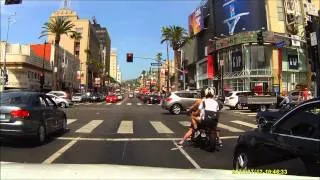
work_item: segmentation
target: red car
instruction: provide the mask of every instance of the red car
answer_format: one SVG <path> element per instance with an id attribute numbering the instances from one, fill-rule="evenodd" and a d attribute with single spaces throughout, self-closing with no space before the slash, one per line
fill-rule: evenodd
<path id="1" fill-rule="evenodd" d="M 109 95 L 107 96 L 106 97 L 106 102 L 109 103 L 116 103 L 118 100 L 116 95 Z"/>

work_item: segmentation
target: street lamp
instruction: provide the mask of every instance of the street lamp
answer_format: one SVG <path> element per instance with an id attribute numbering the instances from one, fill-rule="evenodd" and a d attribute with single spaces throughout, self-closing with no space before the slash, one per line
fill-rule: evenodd
<path id="1" fill-rule="evenodd" d="M 43 58 L 42 67 L 42 75 L 40 80 L 40 84 L 41 92 L 44 92 L 44 88 L 45 76 L 44 67 L 45 69 L 44 65 L 45 66 L 44 64 L 45 60 L 46 46 L 47 43 L 45 39 L 44 46 Z"/>

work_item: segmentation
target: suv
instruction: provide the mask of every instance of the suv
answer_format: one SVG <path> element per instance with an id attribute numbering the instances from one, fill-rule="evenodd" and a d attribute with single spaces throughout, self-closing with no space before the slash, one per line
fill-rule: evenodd
<path id="1" fill-rule="evenodd" d="M 197 98 L 200 98 L 199 93 L 198 93 L 195 91 L 177 91 L 169 94 L 169 96 L 163 100 L 162 104 L 162 108 L 168 110 L 169 110 L 170 113 L 177 115 L 181 113 L 182 111 L 186 111 L 188 107 L 189 107 L 196 102 Z"/>
<path id="2" fill-rule="evenodd" d="M 251 94 L 251 92 L 249 91 L 232 91 L 226 95 L 225 98 L 224 105 L 229 106 L 230 109 L 242 109 L 242 107 L 240 103 L 239 102 L 239 96 L 247 96 Z"/>
<path id="3" fill-rule="evenodd" d="M 259 128 L 239 136 L 238 142 L 234 151 L 233 166 L 234 169 L 248 169 L 291 159 L 299 158 L 304 164 L 309 174 L 319 176 L 320 174 L 320 126 L 320 98 L 315 98 L 317 99 L 308 100 L 274 121 L 265 121 Z"/>

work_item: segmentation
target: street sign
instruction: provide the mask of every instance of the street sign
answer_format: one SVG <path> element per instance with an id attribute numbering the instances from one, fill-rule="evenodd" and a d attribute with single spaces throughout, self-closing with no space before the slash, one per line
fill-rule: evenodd
<path id="1" fill-rule="evenodd" d="M 313 32 L 311 33 L 310 34 L 311 46 L 316 46 L 317 45 L 317 41 L 316 32 Z"/>
<path id="2" fill-rule="evenodd" d="M 224 60 L 220 60 L 219 62 L 220 66 L 224 66 Z"/>
<path id="3" fill-rule="evenodd" d="M 151 63 L 151 66 L 162 66 L 162 63 Z"/>
<path id="4" fill-rule="evenodd" d="M 292 46 L 300 47 L 300 41 L 298 41 L 302 39 L 298 36 L 296 35 L 291 35 L 292 39 L 293 37 L 292 42 Z"/>
<path id="5" fill-rule="evenodd" d="M 285 46 L 286 45 L 285 41 L 280 41 L 282 42 L 278 42 L 274 44 L 277 48 L 281 48 Z"/>

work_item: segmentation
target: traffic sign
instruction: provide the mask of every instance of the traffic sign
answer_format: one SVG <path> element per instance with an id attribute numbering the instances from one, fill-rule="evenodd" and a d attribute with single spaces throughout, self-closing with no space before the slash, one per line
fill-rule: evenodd
<path id="1" fill-rule="evenodd" d="M 286 45 L 285 41 L 280 41 L 282 42 L 278 42 L 274 44 L 277 48 L 281 48 L 285 46 Z"/>
<path id="2" fill-rule="evenodd" d="M 151 63 L 151 66 L 162 66 L 162 63 Z"/>

